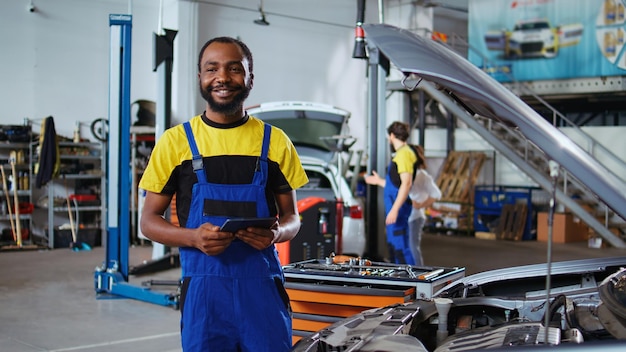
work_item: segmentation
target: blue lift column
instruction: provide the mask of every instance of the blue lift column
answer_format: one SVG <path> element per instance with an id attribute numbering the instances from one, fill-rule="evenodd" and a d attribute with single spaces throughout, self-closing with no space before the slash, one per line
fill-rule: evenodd
<path id="1" fill-rule="evenodd" d="M 130 136 L 131 107 L 130 96 L 132 19 L 132 15 L 126 14 L 109 14 L 110 34 L 110 52 L 108 138 L 107 143 L 107 222 L 106 257 L 101 267 L 97 267 L 94 274 L 95 288 L 99 298 L 106 294 L 136 299 L 152 303 L 178 308 L 178 295 L 155 292 L 146 287 L 129 285 L 130 211 Z"/>

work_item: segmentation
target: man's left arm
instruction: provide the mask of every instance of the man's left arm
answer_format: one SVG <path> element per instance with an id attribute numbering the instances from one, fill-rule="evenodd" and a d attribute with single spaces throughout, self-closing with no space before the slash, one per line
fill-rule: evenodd
<path id="1" fill-rule="evenodd" d="M 296 191 L 294 190 L 284 193 L 276 193 L 275 197 L 278 208 L 279 216 L 279 224 L 278 231 L 276 231 L 272 242 L 276 243 L 288 241 L 294 238 L 298 232 L 301 226 L 300 218 L 296 200 Z"/>

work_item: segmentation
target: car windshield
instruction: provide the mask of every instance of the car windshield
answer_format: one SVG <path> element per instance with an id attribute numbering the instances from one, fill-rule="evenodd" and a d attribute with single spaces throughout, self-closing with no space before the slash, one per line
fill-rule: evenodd
<path id="1" fill-rule="evenodd" d="M 296 146 L 303 146 L 310 147 L 327 151 L 332 151 L 331 148 L 323 138 L 334 136 L 340 134 L 344 117 L 326 112 L 315 111 L 299 110 L 293 110 L 284 110 L 260 112 L 254 113 L 255 117 L 265 120 L 284 131 Z"/>
<path id="2" fill-rule="evenodd" d="M 323 198 L 327 200 L 335 200 L 336 198 L 335 194 L 332 188 L 330 181 L 327 176 L 319 172 L 312 170 L 306 169 L 306 165 L 305 168 L 309 181 L 306 185 L 299 189 L 297 193 L 298 200 L 310 197 L 318 197 Z"/>
<path id="3" fill-rule="evenodd" d="M 548 29 L 550 25 L 546 22 L 528 22 L 526 23 L 521 23 L 516 25 L 514 29 L 515 30 L 525 30 L 544 29 Z"/>

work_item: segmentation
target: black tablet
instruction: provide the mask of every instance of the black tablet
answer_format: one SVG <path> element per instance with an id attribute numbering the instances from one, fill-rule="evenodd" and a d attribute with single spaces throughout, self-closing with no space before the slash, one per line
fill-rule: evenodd
<path id="1" fill-rule="evenodd" d="M 269 229 L 277 222 L 277 218 L 273 217 L 266 218 L 235 218 L 227 219 L 221 227 L 219 231 L 230 232 L 235 232 L 241 229 L 249 227 L 253 227 Z"/>

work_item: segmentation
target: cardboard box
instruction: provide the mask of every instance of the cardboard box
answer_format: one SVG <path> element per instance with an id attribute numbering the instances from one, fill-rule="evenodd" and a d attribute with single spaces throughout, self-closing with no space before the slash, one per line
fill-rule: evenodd
<path id="1" fill-rule="evenodd" d="M 575 218 L 571 213 L 555 213 L 553 221 L 553 231 L 552 233 L 553 243 L 562 243 L 586 241 L 588 240 L 588 226 L 581 221 Z M 537 241 L 547 242 L 548 236 L 548 212 L 539 212 L 537 216 Z"/>

